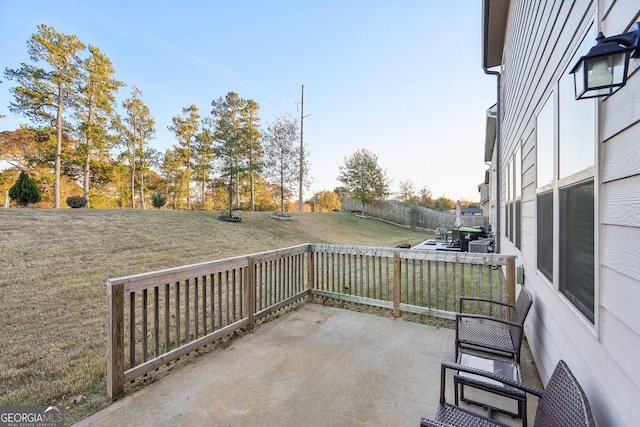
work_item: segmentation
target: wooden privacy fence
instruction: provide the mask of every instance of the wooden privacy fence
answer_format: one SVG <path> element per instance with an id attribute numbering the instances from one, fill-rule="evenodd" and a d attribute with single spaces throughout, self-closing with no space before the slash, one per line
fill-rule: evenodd
<path id="1" fill-rule="evenodd" d="M 441 227 L 451 229 L 456 228 L 455 223 L 456 216 L 452 215 L 447 212 L 442 212 L 416 205 L 411 205 L 398 201 L 388 200 L 388 201 L 366 204 L 364 207 L 364 213 L 373 217 L 395 223 L 413 227 L 417 227 L 434 230 Z M 488 230 L 490 226 L 488 217 L 469 215 L 462 215 L 463 226 L 469 227 L 482 226 Z M 341 198 L 342 206 L 342 210 L 346 211 L 361 212 L 362 208 L 361 202 L 347 196 Z"/>
<path id="2" fill-rule="evenodd" d="M 396 318 L 403 311 L 449 318 L 454 318 L 459 296 L 478 296 L 510 302 L 515 301 L 515 257 L 499 255 L 423 251 L 407 249 L 308 244 L 288 248 L 108 280 L 107 289 L 109 318 L 108 343 L 107 391 L 111 399 L 123 394 L 125 384 L 243 328 L 251 328 L 255 322 L 280 309 L 307 297 L 320 296 L 393 309 Z M 486 308 L 479 305 L 475 310 L 483 313 Z M 492 313 L 502 317 L 506 313 Z"/>

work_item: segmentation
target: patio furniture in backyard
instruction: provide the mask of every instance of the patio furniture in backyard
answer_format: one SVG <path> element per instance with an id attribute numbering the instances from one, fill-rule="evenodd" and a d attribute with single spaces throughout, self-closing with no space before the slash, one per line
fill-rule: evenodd
<path id="1" fill-rule="evenodd" d="M 455 340 L 456 352 L 456 360 L 458 360 L 460 350 L 465 349 L 483 352 L 515 359 L 519 364 L 523 332 L 523 325 L 533 301 L 531 294 L 523 286 L 514 306 L 500 301 L 478 298 L 460 297 L 460 313 L 456 314 L 456 336 Z M 508 315 L 506 319 L 480 314 L 464 314 L 464 302 L 474 302 L 488 305 L 491 313 L 503 307 L 508 308 Z"/>
<path id="2" fill-rule="evenodd" d="M 479 426 L 483 427 L 502 426 L 507 425 L 492 419 L 448 403 L 445 399 L 445 389 L 446 369 L 456 370 L 458 375 L 462 372 L 501 382 L 510 387 L 539 397 L 534 423 L 534 427 L 591 427 L 595 425 L 588 400 L 580 385 L 565 362 L 560 359 L 544 391 L 496 374 L 450 362 L 442 362 L 441 369 L 441 385 L 440 402 L 435 419 L 421 418 L 420 427 L 435 427 L 458 426 L 470 427 Z"/>
<path id="3" fill-rule="evenodd" d="M 461 371 L 454 375 L 454 402 L 457 407 L 459 401 L 483 407 L 487 411 L 490 418 L 495 411 L 522 420 L 525 427 L 527 423 L 526 396 L 525 392 L 500 382 L 481 376 Z M 519 383 L 523 382 L 522 374 L 520 365 L 516 362 L 503 359 L 495 359 L 481 356 L 461 351 L 457 362 L 461 365 L 503 376 Z M 505 409 L 505 405 L 498 406 L 477 400 L 471 399 L 465 396 L 465 387 L 470 387 L 504 397 L 511 400 L 515 400 L 517 405 L 517 412 Z"/>
<path id="4" fill-rule="evenodd" d="M 460 233 L 458 229 L 454 229 L 452 230 L 451 231 L 450 239 L 451 243 L 450 246 L 453 247 L 460 247 Z"/>
<path id="5" fill-rule="evenodd" d="M 449 242 L 448 241 L 448 232 L 446 228 L 442 227 L 438 228 L 436 228 L 435 233 L 436 239 L 439 240 L 445 240 L 445 243 Z"/>

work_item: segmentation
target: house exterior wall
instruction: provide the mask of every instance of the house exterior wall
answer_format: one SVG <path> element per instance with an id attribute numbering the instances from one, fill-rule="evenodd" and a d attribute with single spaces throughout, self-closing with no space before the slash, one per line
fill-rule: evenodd
<path id="1" fill-rule="evenodd" d="M 490 216 L 490 207 L 489 192 L 490 188 L 488 183 L 489 182 L 485 183 L 484 182 L 478 185 L 478 189 L 480 194 L 480 202 L 478 207 L 483 210 L 481 216 L 489 218 Z M 489 174 L 487 170 L 487 177 Z"/>
<path id="2" fill-rule="evenodd" d="M 537 165 L 536 119 L 548 98 L 557 104 L 558 82 L 573 65 L 583 40 L 592 39 L 594 46 L 597 30 L 609 35 L 626 32 L 633 23 L 640 20 L 638 0 L 576 1 L 544 1 L 512 0 L 509 9 L 501 70 L 501 172 L 500 243 L 501 253 L 518 255 L 517 265 L 525 266 L 525 286 L 534 294 L 534 304 L 526 323 L 526 335 L 543 382 L 547 382 L 558 360 L 565 360 L 585 390 L 599 426 L 640 425 L 640 271 L 640 59 L 631 59 L 627 85 L 611 97 L 574 102 L 594 102 L 594 121 L 584 126 L 595 126 L 595 162 L 593 168 L 595 211 L 594 290 L 594 321 L 590 321 L 560 292 L 557 274 L 550 282 L 538 269 L 538 250 L 558 250 L 558 242 L 549 248 L 537 248 Z M 507 189 L 513 187 L 507 163 L 515 158 L 519 160 L 516 170 L 521 179 L 521 234 L 519 248 L 507 236 L 505 227 L 510 224 L 505 205 L 510 198 Z M 520 149 L 519 157 L 513 156 Z"/>

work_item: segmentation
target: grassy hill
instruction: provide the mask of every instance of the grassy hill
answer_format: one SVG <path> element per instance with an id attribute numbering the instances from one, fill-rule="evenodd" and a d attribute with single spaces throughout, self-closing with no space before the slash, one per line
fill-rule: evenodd
<path id="1" fill-rule="evenodd" d="M 394 247 L 402 243 L 415 244 L 431 236 L 369 219 L 362 219 L 348 213 L 297 213 L 294 221 L 276 221 L 264 213 L 244 213 L 242 223 L 218 222 L 216 213 L 195 211 L 46 209 L 0 209 L 0 326 L 0 405 L 37 405 L 54 404 L 68 406 L 66 421 L 77 421 L 107 405 L 106 390 L 106 279 L 284 247 L 307 242 Z"/>

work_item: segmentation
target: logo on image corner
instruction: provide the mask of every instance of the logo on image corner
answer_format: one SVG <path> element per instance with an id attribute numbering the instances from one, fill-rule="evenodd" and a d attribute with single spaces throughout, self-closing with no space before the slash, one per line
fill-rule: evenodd
<path id="1" fill-rule="evenodd" d="M 63 427 L 64 423 L 64 413 L 62 408 L 57 406 L 0 406 L 0 427 Z"/>

